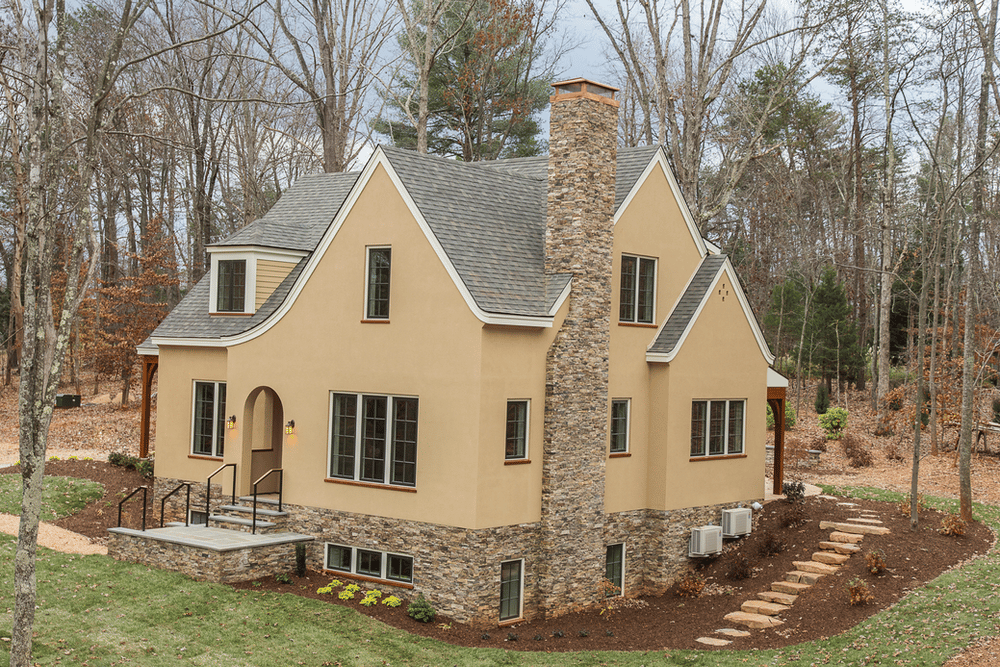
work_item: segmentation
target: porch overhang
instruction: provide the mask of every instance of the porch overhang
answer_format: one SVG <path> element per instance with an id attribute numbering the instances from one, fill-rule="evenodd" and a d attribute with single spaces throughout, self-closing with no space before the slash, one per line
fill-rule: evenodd
<path id="1" fill-rule="evenodd" d="M 786 393 L 789 384 L 789 380 L 769 367 L 767 371 L 767 402 L 771 408 L 774 419 L 774 458 L 773 487 L 772 492 L 776 495 L 782 494 L 783 482 L 783 456 L 785 421 L 785 409 Z"/>

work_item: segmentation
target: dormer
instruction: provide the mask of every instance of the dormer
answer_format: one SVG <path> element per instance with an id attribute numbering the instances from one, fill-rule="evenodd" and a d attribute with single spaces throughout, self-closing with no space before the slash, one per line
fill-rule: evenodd
<path id="1" fill-rule="evenodd" d="M 213 315 L 226 316 L 250 316 L 255 313 L 302 258 L 306 256 L 307 252 L 250 246 L 216 246 L 208 248 L 211 257 L 209 313 Z"/>

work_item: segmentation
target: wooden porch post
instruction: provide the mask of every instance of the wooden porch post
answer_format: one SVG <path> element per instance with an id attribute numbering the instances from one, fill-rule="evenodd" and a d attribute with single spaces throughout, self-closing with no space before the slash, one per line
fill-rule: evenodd
<path id="1" fill-rule="evenodd" d="M 767 401 L 771 408 L 774 419 L 774 454 L 773 493 L 777 495 L 782 494 L 783 482 L 783 457 L 785 422 L 785 401 L 786 387 L 768 387 L 768 394 Z"/>
<path id="2" fill-rule="evenodd" d="M 153 377 L 158 367 L 158 356 L 146 355 L 142 355 L 143 365 L 143 373 L 142 384 L 143 388 L 142 397 L 142 410 L 139 458 L 147 458 L 149 453 L 149 448 L 151 412 L 151 390 Z"/>

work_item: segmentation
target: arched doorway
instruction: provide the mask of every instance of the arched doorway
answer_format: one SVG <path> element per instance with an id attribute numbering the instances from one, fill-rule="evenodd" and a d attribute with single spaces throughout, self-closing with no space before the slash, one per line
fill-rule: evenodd
<path id="1" fill-rule="evenodd" d="M 253 493 L 252 483 L 273 468 L 282 468 L 282 435 L 283 413 L 282 403 L 276 393 L 270 387 L 259 387 L 250 392 L 244 406 L 243 424 L 247 425 L 243 428 L 243 461 L 249 454 L 249 466 L 250 474 L 245 493 Z M 272 475 L 258 487 L 258 493 L 276 493 L 278 489 L 278 475 Z"/>

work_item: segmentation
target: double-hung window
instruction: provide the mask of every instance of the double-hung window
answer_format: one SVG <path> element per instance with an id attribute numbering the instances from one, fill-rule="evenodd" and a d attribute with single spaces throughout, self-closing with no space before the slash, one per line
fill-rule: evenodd
<path id="1" fill-rule="evenodd" d="M 690 453 L 692 457 L 734 455 L 744 453 L 744 426 L 745 400 L 697 400 L 692 402 L 691 437 L 691 448 Z"/>
<path id="2" fill-rule="evenodd" d="M 611 407 L 610 442 L 610 451 L 612 454 L 619 453 L 627 453 L 629 444 L 629 423 L 630 403 L 630 399 L 613 399 Z"/>
<path id="3" fill-rule="evenodd" d="M 605 591 L 606 597 L 621 595 L 623 591 L 624 551 L 624 543 L 606 546 L 606 571 L 605 578 L 610 585 Z"/>
<path id="4" fill-rule="evenodd" d="M 522 580 L 523 560 L 514 560 L 501 563 L 500 608 L 499 621 L 506 621 L 519 618 L 522 613 Z"/>
<path id="5" fill-rule="evenodd" d="M 245 306 L 246 276 L 247 264 L 246 260 L 222 260 L 218 261 L 217 290 L 217 311 L 243 313 Z"/>
<path id="6" fill-rule="evenodd" d="M 526 459 L 527 455 L 528 413 L 529 404 L 527 400 L 511 400 L 507 401 L 506 421 L 505 460 Z"/>
<path id="7" fill-rule="evenodd" d="M 391 248 L 387 247 L 368 247 L 367 268 L 366 301 L 366 319 L 375 320 L 385 320 L 389 319 L 391 260 Z"/>
<path id="8" fill-rule="evenodd" d="M 215 382 L 195 381 L 194 386 L 193 425 L 192 434 L 192 453 L 196 455 L 222 457 L 224 453 L 225 425 L 226 384 L 222 382 Z"/>
<path id="9" fill-rule="evenodd" d="M 381 484 L 415 486 L 418 410 L 418 398 L 365 394 L 333 393 L 331 397 L 331 421 L 329 477 Z"/>
<path id="10" fill-rule="evenodd" d="M 656 260 L 651 258 L 623 255 L 621 265 L 620 310 L 619 321 L 624 322 L 647 324 L 654 324 Z"/>
<path id="11" fill-rule="evenodd" d="M 372 578 L 408 584 L 413 582 L 413 558 L 409 556 L 380 551 L 327 543 L 326 548 L 326 557 L 325 568 L 331 570 L 359 575 Z"/>

